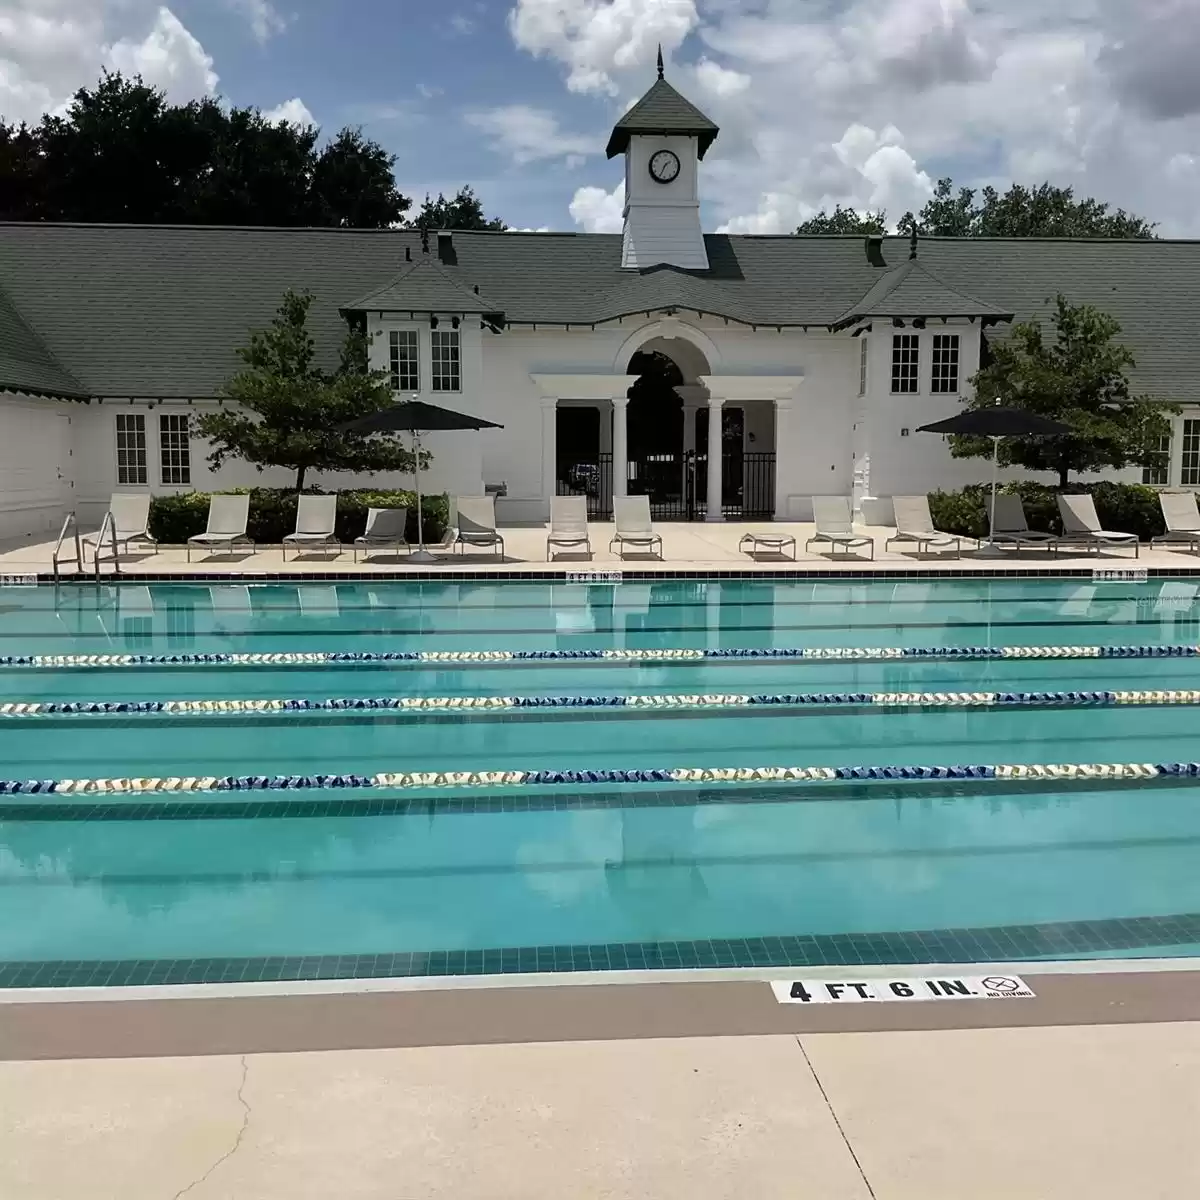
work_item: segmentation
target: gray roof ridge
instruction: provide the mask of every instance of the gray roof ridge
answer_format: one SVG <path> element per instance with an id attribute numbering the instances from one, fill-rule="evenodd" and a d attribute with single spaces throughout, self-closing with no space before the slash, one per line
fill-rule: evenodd
<path id="1" fill-rule="evenodd" d="M 0 283 L 0 317 L 7 311 L 18 335 L 26 335 L 25 349 L 33 349 L 36 357 L 31 361 L 26 355 L 19 359 L 4 352 L 4 345 L 0 342 L 0 372 L 7 362 L 38 367 L 58 375 L 60 383 L 65 383 L 66 387 L 58 386 L 40 387 L 27 380 L 23 384 L 16 376 L 7 380 L 0 374 L 0 388 L 18 392 L 69 397 L 74 399 L 87 398 L 90 394 L 73 373 L 62 364 L 36 329 L 26 318 L 8 291 Z"/>
<path id="2" fill-rule="evenodd" d="M 834 328 L 843 328 L 856 320 L 872 316 L 945 316 L 956 315 L 989 316 L 1009 318 L 1013 315 L 988 302 L 981 300 L 949 282 L 922 262 L 919 257 L 912 256 L 898 265 L 881 269 L 884 274 L 834 323 Z M 943 291 L 967 303 L 969 310 L 962 313 L 938 312 L 892 312 L 881 308 L 891 295 L 903 286 L 915 274 L 921 274 Z"/>
<path id="3" fill-rule="evenodd" d="M 443 283 L 470 303 L 464 311 L 487 313 L 503 313 L 503 306 L 483 295 L 462 280 L 454 278 L 443 263 L 430 253 L 422 253 L 384 284 L 371 290 L 352 302 L 341 306 L 341 312 L 367 310 L 375 306 L 372 302 L 395 288 L 402 288 L 404 283 L 420 272 L 432 273 Z"/>

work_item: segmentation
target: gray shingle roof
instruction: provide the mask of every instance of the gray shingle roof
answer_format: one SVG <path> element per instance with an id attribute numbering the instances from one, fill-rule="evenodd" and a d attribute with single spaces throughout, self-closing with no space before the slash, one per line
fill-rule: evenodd
<path id="1" fill-rule="evenodd" d="M 286 288 L 314 293 L 309 323 L 320 351 L 333 366 L 345 326 L 338 310 L 390 287 L 421 251 L 417 231 L 0 224 L 0 289 L 50 357 L 85 393 L 106 396 L 209 397 L 240 366 L 234 350 L 271 321 Z M 752 325 L 831 327 L 879 288 L 888 272 L 907 263 L 909 245 L 902 239 L 884 239 L 885 268 L 870 264 L 862 237 L 786 237 L 706 235 L 709 271 L 621 268 L 621 235 L 453 232 L 453 261 L 438 264 L 439 272 L 477 299 L 503 311 L 508 324 L 590 325 L 660 308 L 700 311 Z M 1058 291 L 1112 313 L 1137 357 L 1136 387 L 1164 398 L 1200 402 L 1200 360 L 1194 345 L 1200 322 L 1200 242 L 929 239 L 920 242 L 920 275 L 1019 319 L 1047 317 Z M 0 353 L 0 386 L 30 385 L 31 350 L 13 358 Z M 405 309 L 426 307 L 399 295 L 391 301 Z"/>
<path id="2" fill-rule="evenodd" d="M 482 314 L 503 314 L 503 306 L 491 301 L 460 279 L 453 277 L 433 254 L 421 252 L 401 273 L 388 283 L 341 307 L 343 312 L 359 311 Z"/>
<path id="3" fill-rule="evenodd" d="M 42 341 L 24 320 L 10 299 L 0 289 L 0 388 L 40 395 L 75 397 L 85 396 L 88 392 L 55 359 Z"/>
<path id="4" fill-rule="evenodd" d="M 835 325 L 840 328 L 870 317 L 890 318 L 923 317 L 1012 319 L 1013 313 L 952 287 L 930 270 L 917 258 L 909 258 L 903 264 L 888 271 L 863 298 L 851 307 Z"/>
<path id="5" fill-rule="evenodd" d="M 702 159 L 719 132 L 718 126 L 707 117 L 660 76 L 648 91 L 615 125 L 606 148 L 607 158 L 612 158 L 626 151 L 632 134 L 696 135 L 698 141 L 698 156 Z"/>

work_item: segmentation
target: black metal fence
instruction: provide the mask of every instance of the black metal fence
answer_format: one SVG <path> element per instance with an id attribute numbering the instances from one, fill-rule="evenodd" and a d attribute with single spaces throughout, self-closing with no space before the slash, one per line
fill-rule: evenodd
<path id="1" fill-rule="evenodd" d="M 649 496 L 652 518 L 659 520 L 703 520 L 707 502 L 707 456 L 691 452 L 679 455 L 665 454 L 629 460 L 628 494 Z M 731 519 L 750 520 L 771 519 L 775 506 L 775 454 L 770 452 L 728 452 L 722 458 L 722 515 Z M 594 462 L 573 464 L 557 482 L 558 495 L 587 495 L 589 519 L 609 519 L 612 514 L 613 478 L 613 455 L 600 453 Z"/>

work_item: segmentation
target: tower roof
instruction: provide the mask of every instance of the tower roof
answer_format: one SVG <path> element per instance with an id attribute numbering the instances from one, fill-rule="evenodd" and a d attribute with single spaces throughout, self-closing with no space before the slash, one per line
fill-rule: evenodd
<path id="1" fill-rule="evenodd" d="M 698 140 L 698 155 L 701 160 L 719 132 L 718 126 L 664 80 L 661 49 L 658 64 L 658 78 L 641 99 L 630 108 L 614 127 L 607 146 L 607 157 L 611 159 L 627 150 L 632 134 L 654 134 L 695 136 Z"/>

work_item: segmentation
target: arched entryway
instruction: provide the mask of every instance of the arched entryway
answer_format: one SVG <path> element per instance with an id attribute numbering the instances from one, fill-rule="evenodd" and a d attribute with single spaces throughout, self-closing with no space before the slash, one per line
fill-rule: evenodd
<path id="1" fill-rule="evenodd" d="M 706 352 L 691 339 L 654 333 L 639 344 L 627 345 L 628 358 L 618 363 L 622 376 L 635 379 L 622 396 L 606 403 L 560 400 L 556 411 L 555 476 L 558 494 L 587 494 L 591 516 L 610 515 L 613 495 L 648 495 L 655 520 L 764 519 L 774 514 L 774 411 L 770 400 L 724 404 L 712 402 L 703 380 L 712 372 Z M 712 413 L 720 413 L 720 474 L 715 484 L 720 496 L 708 494 L 709 424 Z M 624 463 L 623 479 L 613 477 Z M 712 502 L 719 504 L 719 511 L 708 512 Z"/>

